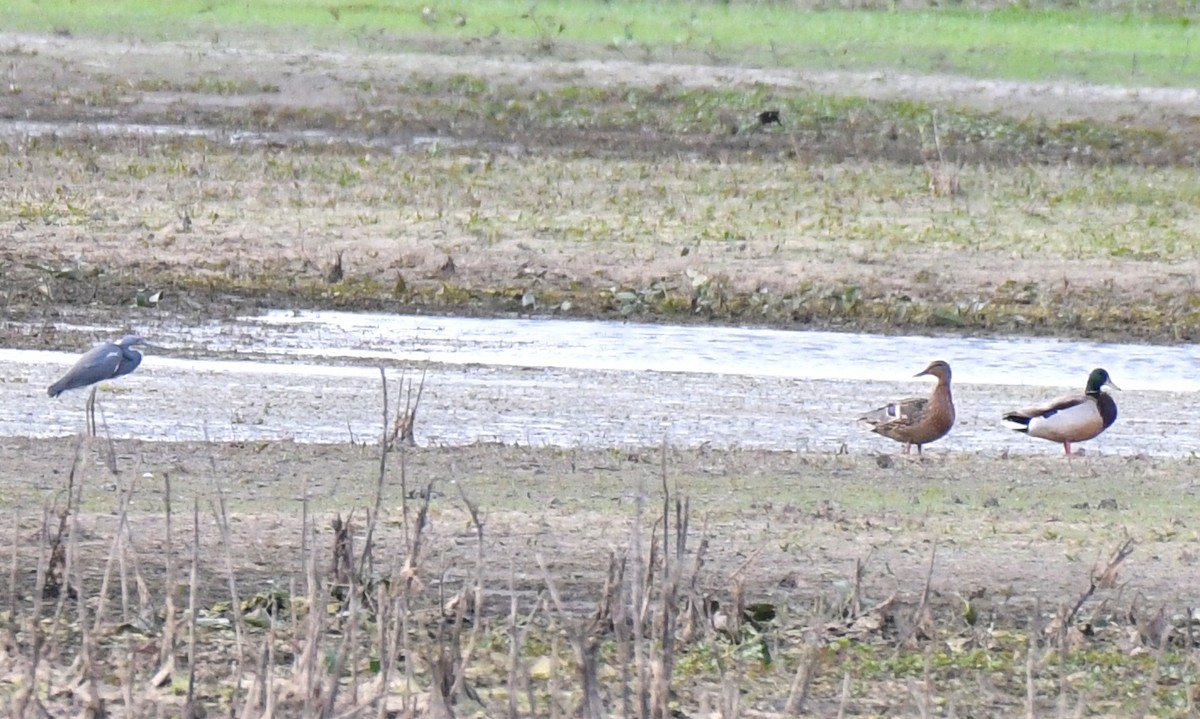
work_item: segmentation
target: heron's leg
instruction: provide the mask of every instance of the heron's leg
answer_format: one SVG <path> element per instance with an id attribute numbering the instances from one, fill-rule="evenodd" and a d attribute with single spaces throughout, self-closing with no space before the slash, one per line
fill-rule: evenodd
<path id="1" fill-rule="evenodd" d="M 95 402 L 97 387 L 93 386 L 90 391 L 86 406 L 86 413 L 87 429 L 89 436 L 96 437 L 95 410 Z"/>

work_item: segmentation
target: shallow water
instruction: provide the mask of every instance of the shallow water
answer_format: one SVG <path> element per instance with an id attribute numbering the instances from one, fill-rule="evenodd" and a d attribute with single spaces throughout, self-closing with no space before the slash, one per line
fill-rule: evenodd
<path id="1" fill-rule="evenodd" d="M 488 143 L 462 138 L 427 135 L 408 135 L 401 137 L 370 137 L 348 133 L 319 130 L 255 131 L 202 126 L 112 122 L 48 121 L 9 120 L 0 122 L 0 138 L 33 138 L 50 136 L 71 138 L 104 137 L 157 138 L 167 139 L 196 138 L 238 146 L 259 147 L 269 145 L 305 146 L 346 145 L 398 153 L 426 147 L 488 147 L 497 151 L 514 151 L 513 146 L 496 143 Z"/>
<path id="2" fill-rule="evenodd" d="M 857 414 L 896 397 L 928 393 L 932 381 L 910 377 L 932 359 L 945 359 L 954 366 L 959 423 L 949 437 L 930 447 L 958 451 L 1053 453 L 1062 449 L 1000 428 L 997 419 L 1004 410 L 1080 389 L 1090 368 L 1104 365 L 1124 391 L 1116 394 L 1122 417 L 1112 429 L 1083 447 L 1108 453 L 1186 454 L 1200 446 L 1191 410 L 1200 384 L 1189 372 L 1200 358 L 1200 347 L 1123 345 L 1030 340 L 876 336 L 856 334 L 522 319 L 485 319 L 283 311 L 187 326 L 166 317 L 137 328 L 158 345 L 135 374 L 106 384 L 100 404 L 113 435 L 162 440 L 236 440 L 291 439 L 308 442 L 376 441 L 381 431 L 382 394 L 377 366 L 387 366 L 395 403 L 401 373 L 427 375 L 417 426 L 418 443 L 451 445 L 481 441 L 560 446 L 655 446 L 665 440 L 677 445 L 834 451 L 896 451 L 898 445 L 855 426 Z M 0 349 L 0 436 L 47 436 L 71 433 L 82 427 L 83 392 L 48 400 L 43 389 L 76 358 L 73 354 Z M 117 327 L 72 326 L 101 338 L 121 333 Z"/>
<path id="3" fill-rule="evenodd" d="M 1123 388 L 1200 392 L 1200 378 L 1191 370 L 1200 363 L 1200 345 L 1159 346 L 1056 341 L 1052 340 L 890 336 L 847 333 L 524 319 L 480 319 L 313 312 L 274 312 L 240 319 L 245 326 L 262 329 L 239 338 L 242 349 L 273 355 L 362 360 L 421 360 L 430 362 L 603 370 L 677 372 L 832 380 L 906 380 L 935 358 L 951 362 L 957 383 L 1082 387 L 1091 368 L 1105 366 Z"/>

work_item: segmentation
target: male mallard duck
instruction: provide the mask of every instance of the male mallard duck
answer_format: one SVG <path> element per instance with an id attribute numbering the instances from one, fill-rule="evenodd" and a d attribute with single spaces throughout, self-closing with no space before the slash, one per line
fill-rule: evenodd
<path id="1" fill-rule="evenodd" d="M 1114 398 L 1101 390 L 1104 385 L 1119 389 L 1111 380 L 1105 369 L 1097 368 L 1090 373 L 1084 395 L 1063 396 L 1042 405 L 1004 414 L 1003 421 L 1012 429 L 1036 437 L 1062 443 L 1066 454 L 1071 456 L 1071 443 L 1089 440 L 1097 436 L 1115 422 L 1118 413 Z"/>
<path id="2" fill-rule="evenodd" d="M 903 453 L 908 454 L 913 444 L 917 446 L 918 454 L 922 454 L 922 445 L 938 440 L 949 432 L 955 421 L 955 412 L 950 387 L 951 369 L 948 363 L 939 360 L 933 362 L 924 370 L 913 376 L 932 376 L 937 378 L 937 384 L 929 398 L 908 398 L 888 404 L 862 416 L 859 420 L 867 422 L 875 433 L 905 443 Z"/>

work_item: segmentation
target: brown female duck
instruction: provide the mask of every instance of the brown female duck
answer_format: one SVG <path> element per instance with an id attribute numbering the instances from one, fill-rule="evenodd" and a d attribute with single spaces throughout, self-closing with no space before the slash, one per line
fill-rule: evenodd
<path id="1" fill-rule="evenodd" d="M 922 446 L 941 438 L 949 432 L 955 421 L 955 410 L 950 387 L 951 369 L 948 363 L 939 360 L 933 362 L 924 370 L 915 376 L 933 376 L 938 380 L 930 398 L 909 398 L 890 403 L 864 415 L 859 419 L 870 425 L 873 432 L 906 444 L 903 453 L 908 454 L 913 444 L 917 446 L 918 454 L 922 454 Z"/>

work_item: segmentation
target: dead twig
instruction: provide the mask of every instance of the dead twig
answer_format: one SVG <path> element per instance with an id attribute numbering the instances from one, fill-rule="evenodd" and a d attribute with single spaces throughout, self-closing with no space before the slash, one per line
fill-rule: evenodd
<path id="1" fill-rule="evenodd" d="M 569 642 L 573 650 L 578 667 L 581 691 L 579 715 L 585 719 L 602 719 L 607 716 L 599 687 L 597 656 L 600 648 L 600 638 L 595 634 L 582 629 L 570 620 L 559 593 L 543 557 L 538 552 L 536 559 L 554 607 Z M 649 697 L 643 697 L 643 704 L 648 703 Z"/>
<path id="2" fill-rule="evenodd" d="M 390 433 L 385 436 L 384 448 L 391 448 L 398 445 L 415 446 L 415 423 L 426 380 L 427 368 L 422 368 L 421 378 L 414 394 L 413 382 L 409 379 L 406 384 L 404 375 L 401 376 L 401 393 L 405 395 L 404 408 L 398 408 L 393 419 Z"/>
<path id="3" fill-rule="evenodd" d="M 1115 585 L 1118 567 L 1133 553 L 1135 543 L 1133 538 L 1126 538 L 1118 548 L 1113 552 L 1104 568 L 1098 572 L 1094 568 L 1089 577 L 1089 587 L 1083 591 L 1069 611 L 1064 613 L 1060 611 L 1053 621 L 1044 628 L 1043 637 L 1058 634 L 1060 626 L 1071 626 L 1081 608 L 1095 593 L 1097 589 Z"/>
<path id="4" fill-rule="evenodd" d="M 201 716 L 204 709 L 196 704 L 195 695 L 195 683 L 197 648 L 197 627 L 199 571 L 199 553 L 200 541 L 199 518 L 199 498 L 195 497 L 193 503 L 193 526 L 192 549 L 188 606 L 189 625 L 188 654 L 188 674 L 186 699 L 183 713 L 184 719 Z"/>
<path id="5" fill-rule="evenodd" d="M 915 637 L 919 631 L 927 639 L 933 638 L 934 629 L 932 619 L 929 613 L 929 601 L 933 572 L 935 564 L 938 541 L 934 540 L 932 547 L 921 598 L 910 625 L 897 643 L 897 651 Z"/>

